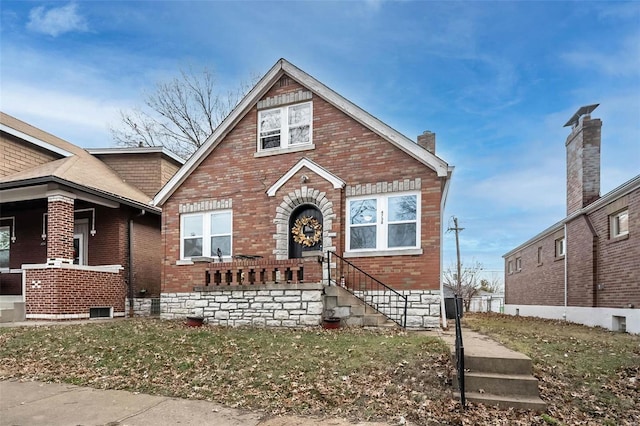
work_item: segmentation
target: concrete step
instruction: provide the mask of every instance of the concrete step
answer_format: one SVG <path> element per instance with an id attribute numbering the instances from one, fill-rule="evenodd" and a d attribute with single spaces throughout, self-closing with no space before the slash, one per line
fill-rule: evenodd
<path id="1" fill-rule="evenodd" d="M 4 308 L 0 309 L 0 323 L 5 323 L 14 322 L 14 309 L 13 309 Z"/>
<path id="2" fill-rule="evenodd" d="M 519 409 L 532 410 L 538 412 L 542 412 L 546 411 L 546 403 L 538 397 L 530 397 L 518 395 L 506 396 L 508 395 L 496 395 L 487 393 L 471 392 L 465 392 L 465 397 L 468 402 L 481 403 L 487 406 L 497 406 L 502 409 L 507 409 L 512 408 Z M 453 396 L 457 399 L 461 398 L 459 392 L 455 391 Z"/>
<path id="3" fill-rule="evenodd" d="M 535 397 L 539 396 L 538 380 L 531 375 L 523 374 L 498 374 L 479 372 L 465 372 L 465 388 L 467 392 L 483 392 L 496 395 L 515 395 Z M 454 381 L 454 389 L 458 389 L 457 378 Z"/>
<path id="4" fill-rule="evenodd" d="M 488 373 L 503 374 L 531 374 L 532 370 L 532 364 L 530 358 L 522 354 L 510 352 L 506 352 L 502 354 L 480 354 L 468 353 L 468 348 L 470 352 L 473 348 L 465 346 L 465 369 L 472 371 L 479 371 Z"/>
<path id="5" fill-rule="evenodd" d="M 0 310 L 0 323 L 19 322 L 25 320 L 25 302 L 15 302 L 11 303 L 3 302 L 3 306 Z"/>

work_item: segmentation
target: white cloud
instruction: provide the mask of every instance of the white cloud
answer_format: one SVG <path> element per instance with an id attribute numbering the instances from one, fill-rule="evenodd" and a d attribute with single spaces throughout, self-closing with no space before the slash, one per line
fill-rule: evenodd
<path id="1" fill-rule="evenodd" d="M 64 6 L 47 10 L 42 5 L 31 10 L 29 14 L 29 21 L 27 24 L 27 29 L 55 37 L 62 34 L 75 31 L 82 32 L 88 31 L 88 25 L 84 17 L 78 14 L 76 3 L 70 3 Z"/>
<path id="2" fill-rule="evenodd" d="M 608 50 L 600 50 L 587 46 L 581 48 L 571 52 L 561 55 L 562 59 L 575 67 L 595 70 L 603 74 L 615 77 L 637 77 L 640 66 L 640 36 L 636 33 L 624 39 L 620 46 L 613 46 Z"/>

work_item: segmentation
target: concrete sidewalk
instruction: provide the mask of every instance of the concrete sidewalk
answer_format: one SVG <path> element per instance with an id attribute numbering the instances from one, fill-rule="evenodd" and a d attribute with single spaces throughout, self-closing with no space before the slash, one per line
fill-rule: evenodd
<path id="1" fill-rule="evenodd" d="M 18 381 L 0 381 L 0 425 L 57 426 L 101 425 L 108 426 L 208 425 L 221 426 L 319 426 L 323 425 L 344 426 L 355 424 L 343 419 L 316 419 L 292 416 L 282 417 L 268 417 L 261 413 L 234 409 L 206 401 L 182 399 L 149 395 L 117 390 L 101 390 L 64 384 Z M 363 426 L 387 426 L 387 423 L 356 423 Z"/>

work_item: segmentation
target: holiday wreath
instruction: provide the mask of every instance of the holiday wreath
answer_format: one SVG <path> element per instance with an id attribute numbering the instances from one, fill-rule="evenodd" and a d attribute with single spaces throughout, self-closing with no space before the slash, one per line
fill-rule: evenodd
<path id="1" fill-rule="evenodd" d="M 304 246 L 311 247 L 315 245 L 320 241 L 322 234 L 322 226 L 315 217 L 305 216 L 296 220 L 291 231 L 295 242 Z"/>

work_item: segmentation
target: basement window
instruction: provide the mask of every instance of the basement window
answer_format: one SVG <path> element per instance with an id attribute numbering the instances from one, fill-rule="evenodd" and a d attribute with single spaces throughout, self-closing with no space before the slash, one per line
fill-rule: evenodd
<path id="1" fill-rule="evenodd" d="M 90 318 L 112 318 L 112 307 L 92 307 L 94 308 L 90 308 Z"/>

